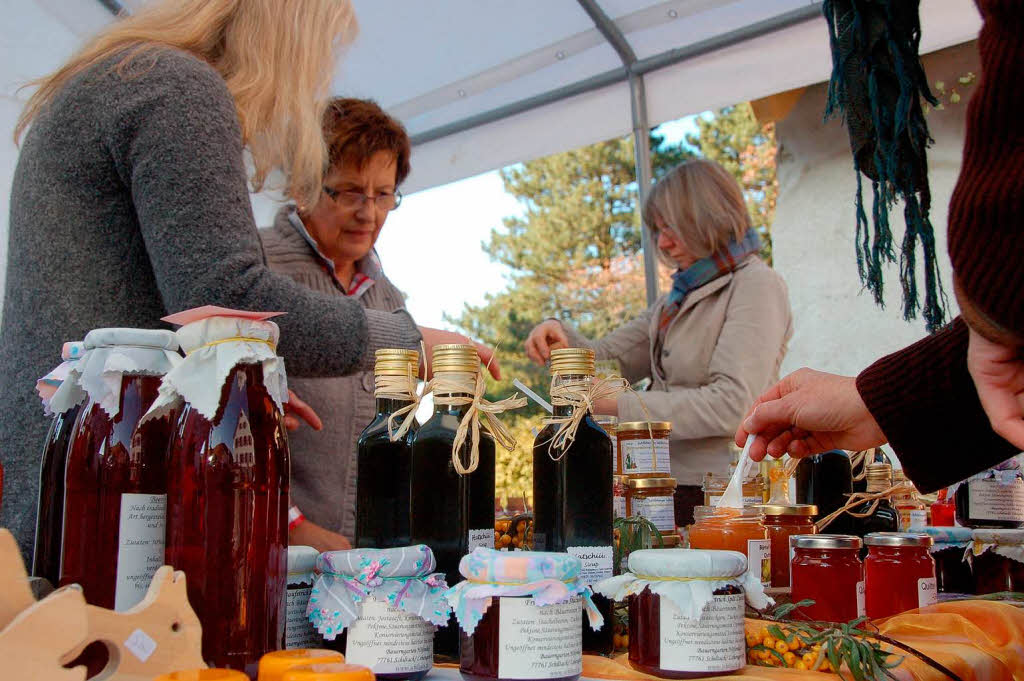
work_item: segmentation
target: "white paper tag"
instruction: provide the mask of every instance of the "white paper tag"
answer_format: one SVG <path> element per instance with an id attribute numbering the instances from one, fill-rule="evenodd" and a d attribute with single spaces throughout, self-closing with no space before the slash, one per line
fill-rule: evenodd
<path id="1" fill-rule="evenodd" d="M 918 578 L 918 607 L 924 607 L 936 604 L 938 602 L 937 581 L 933 576 L 929 578 Z"/>
<path id="2" fill-rule="evenodd" d="M 286 634 L 285 649 L 304 648 L 316 648 L 321 646 L 321 638 L 306 616 L 306 611 L 312 587 L 289 587 L 286 592 Z"/>
<path id="3" fill-rule="evenodd" d="M 770 585 L 771 575 L 771 540 L 754 539 L 747 541 L 747 549 L 748 571 L 752 571 L 755 574 L 760 574 L 763 585 Z"/>
<path id="4" fill-rule="evenodd" d="M 166 494 L 122 494 L 121 498 L 114 610 L 124 611 L 138 604 L 146 594 L 154 574 L 164 563 L 166 511 Z"/>
<path id="5" fill-rule="evenodd" d="M 668 475 L 670 471 L 670 457 L 669 444 L 667 440 L 654 440 L 652 450 L 652 441 L 647 438 L 642 439 L 628 440 L 621 443 L 622 462 L 622 472 L 627 475 L 661 473 Z"/>
<path id="6" fill-rule="evenodd" d="M 487 548 L 494 548 L 494 543 L 495 531 L 493 527 L 486 529 L 470 529 L 468 532 L 468 552 L 472 552 L 476 548 L 480 547 Z"/>
<path id="7" fill-rule="evenodd" d="M 674 500 L 672 496 L 658 496 L 645 498 L 633 498 L 633 515 L 638 515 L 648 519 L 660 532 L 676 532 Z"/>
<path id="8" fill-rule="evenodd" d="M 910 511 L 910 516 L 909 529 L 913 530 L 926 528 L 928 521 L 928 511 L 925 509 L 915 509 Z"/>
<path id="9" fill-rule="evenodd" d="M 150 658 L 157 648 L 157 642 L 140 629 L 135 629 L 129 637 L 124 642 L 123 646 L 140 660 L 143 664 Z"/>
<path id="10" fill-rule="evenodd" d="M 613 517 L 615 518 L 626 517 L 626 501 L 624 496 L 616 494 L 613 498 Z"/>
<path id="11" fill-rule="evenodd" d="M 745 663 L 744 614 L 744 596 L 740 594 L 714 596 L 704 609 L 699 620 L 685 618 L 677 607 L 670 599 L 659 596 L 660 610 L 660 669 L 674 671 L 713 672 L 733 671 L 743 667 Z"/>
<path id="12" fill-rule="evenodd" d="M 520 597 L 501 597 L 500 602 L 499 622 L 498 679 L 547 679 L 573 677 L 582 674 L 582 629 L 581 624 L 582 602 L 578 596 L 565 603 L 538 607 L 532 598 Z"/>
<path id="13" fill-rule="evenodd" d="M 349 663 L 368 667 L 376 674 L 393 674 L 419 672 L 430 669 L 433 664 L 433 645 L 434 627 L 429 622 L 369 597 L 362 603 L 362 614 L 347 630 L 345 660 Z"/>
<path id="14" fill-rule="evenodd" d="M 857 617 L 862 617 L 866 615 L 866 592 L 865 583 L 864 580 L 857 582 L 856 589 L 857 613 Z"/>
<path id="15" fill-rule="evenodd" d="M 613 576 L 613 546 L 599 547 L 577 547 L 567 547 L 566 552 L 581 561 L 579 580 L 588 585 L 592 585 L 598 582 Z"/>
<path id="16" fill-rule="evenodd" d="M 969 506 L 968 511 L 970 518 L 984 520 L 1007 520 L 1015 522 L 1024 522 L 1024 481 L 1018 478 L 1006 485 L 995 479 L 972 480 L 967 483 L 969 487 Z"/>

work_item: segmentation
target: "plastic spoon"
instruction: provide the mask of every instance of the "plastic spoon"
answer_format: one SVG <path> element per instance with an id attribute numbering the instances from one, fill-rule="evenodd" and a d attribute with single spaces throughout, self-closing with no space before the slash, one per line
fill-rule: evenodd
<path id="1" fill-rule="evenodd" d="M 742 485 L 751 463 L 749 456 L 749 451 L 757 435 L 751 432 L 747 438 L 735 470 L 724 493 L 718 500 L 716 507 L 743 508 Z"/>

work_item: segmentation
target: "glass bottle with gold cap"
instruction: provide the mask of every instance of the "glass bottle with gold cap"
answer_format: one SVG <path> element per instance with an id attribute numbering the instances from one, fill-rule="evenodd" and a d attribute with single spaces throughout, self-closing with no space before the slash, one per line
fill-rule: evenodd
<path id="1" fill-rule="evenodd" d="M 874 532 L 898 532 L 900 521 L 899 513 L 888 499 L 881 499 L 867 501 L 851 510 L 856 535 L 863 536 Z M 866 467 L 866 490 L 868 494 L 883 492 L 892 486 L 892 466 L 888 463 L 869 463 Z"/>
<path id="2" fill-rule="evenodd" d="M 360 435 L 357 445 L 357 490 L 355 543 L 360 548 L 392 548 L 410 545 L 410 489 L 412 441 L 416 428 L 414 403 L 420 354 L 412 349 L 378 349 L 375 354 L 375 384 L 376 414 Z"/>
<path id="3" fill-rule="evenodd" d="M 459 580 L 458 566 L 462 557 L 478 546 L 493 548 L 494 537 L 495 459 L 495 442 L 489 433 L 482 428 L 474 457 L 472 433 L 467 432 L 457 454 L 463 473 L 456 469 L 453 453 L 458 431 L 472 404 L 481 367 L 476 348 L 470 345 L 444 344 L 432 348 L 432 386 L 434 409 L 432 416 L 416 431 L 412 441 L 410 543 L 428 545 L 434 552 L 438 571 L 444 573 L 447 581 L 453 584 Z M 453 617 L 448 626 L 439 628 L 435 636 L 434 655 L 455 661 L 458 655 L 458 628 Z"/>
<path id="4" fill-rule="evenodd" d="M 592 350 L 580 348 L 552 349 L 550 362 L 553 418 L 536 436 L 533 450 L 534 472 L 534 545 L 536 550 L 570 553 L 582 561 L 581 577 L 591 585 L 613 575 L 613 449 L 611 439 L 582 402 L 579 396 L 590 389 L 595 375 L 595 356 Z M 581 616 L 584 652 L 610 654 L 613 648 L 612 601 L 595 594 L 594 601 L 604 616 L 606 625 L 595 633 Z"/>

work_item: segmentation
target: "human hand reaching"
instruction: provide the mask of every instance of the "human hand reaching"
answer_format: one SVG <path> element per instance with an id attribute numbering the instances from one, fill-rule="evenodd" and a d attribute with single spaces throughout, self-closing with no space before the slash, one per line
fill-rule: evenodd
<path id="1" fill-rule="evenodd" d="M 993 429 L 996 433 L 1019 449 L 1024 449 L 1024 360 L 1022 349 L 993 342 L 970 327 L 967 357 L 968 369 L 977 390 L 980 401 Z"/>
<path id="2" fill-rule="evenodd" d="M 290 431 L 296 431 L 301 425 L 302 420 L 316 430 L 322 430 L 323 425 L 321 420 L 313 409 L 296 395 L 293 391 L 289 390 L 288 393 L 289 400 L 284 404 L 285 411 L 284 420 L 286 428 Z"/>
<path id="3" fill-rule="evenodd" d="M 481 363 L 487 367 L 490 374 L 496 380 L 501 380 L 501 373 L 499 364 L 493 349 L 485 344 L 479 343 L 459 333 L 427 327 L 418 327 L 422 336 L 426 350 L 429 354 L 435 345 L 448 344 L 457 344 L 472 345 L 476 347 Z M 422 358 L 425 367 L 429 365 L 428 358 Z M 430 379 L 429 375 L 424 378 Z"/>
<path id="4" fill-rule="evenodd" d="M 543 366 L 549 358 L 550 350 L 569 347 L 569 340 L 564 328 L 558 320 L 548 319 L 534 327 L 530 333 L 525 343 L 525 349 L 529 358 L 537 364 Z"/>

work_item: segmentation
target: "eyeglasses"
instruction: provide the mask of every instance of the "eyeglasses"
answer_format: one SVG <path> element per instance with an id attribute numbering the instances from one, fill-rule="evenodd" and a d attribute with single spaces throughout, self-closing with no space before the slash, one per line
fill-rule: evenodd
<path id="1" fill-rule="evenodd" d="M 342 207 L 360 209 L 369 201 L 373 201 L 377 209 L 384 211 L 390 211 L 399 207 L 403 196 L 397 190 L 393 193 L 384 192 L 372 197 L 361 192 L 337 190 L 323 185 L 323 192 L 336 204 Z"/>

